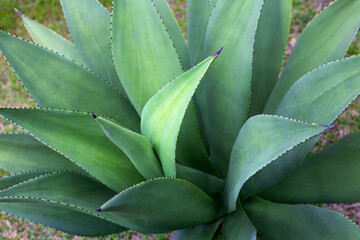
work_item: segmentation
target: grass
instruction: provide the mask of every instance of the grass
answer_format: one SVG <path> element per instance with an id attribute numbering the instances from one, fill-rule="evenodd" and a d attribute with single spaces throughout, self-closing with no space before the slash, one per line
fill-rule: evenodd
<path id="1" fill-rule="evenodd" d="M 30 36 L 22 25 L 21 21 L 13 9 L 14 7 L 20 10 L 30 17 L 57 31 L 59 33 L 69 39 L 69 35 L 61 9 L 59 0 L 1 0 L 0 23 L 0 29 L 25 38 L 30 40 Z M 165 240 L 170 238 L 166 235 L 153 235 L 145 236 L 129 231 L 119 235 L 111 235 L 106 237 L 96 238 L 81 238 L 68 235 L 47 227 L 1 213 L 0 216 L 0 239 L 109 239 L 139 239 L 148 240 L 152 239 Z M 0 106 L 9 106 L 13 107 L 28 106 L 35 106 L 35 104 L 23 88 L 12 71 L 7 65 L 3 58 L 0 58 Z M 314 149 L 315 153 L 349 133 L 360 129 L 360 102 L 358 98 L 336 121 L 337 131 L 333 131 L 323 135 Z M 289 42 L 294 45 L 299 35 L 307 24 L 315 15 L 319 11 L 331 1 L 327 0 L 293 0 L 294 7 L 292 17 L 292 24 Z M 186 36 L 186 25 L 185 14 L 186 0 L 168 0 L 171 6 L 183 32 Z M 351 45 L 347 54 L 348 55 L 360 54 L 360 33 L 358 33 Z M 0 132 L 15 132 L 19 130 L 7 121 L 0 120 Z M 99 0 L 110 10 L 112 0 Z M 0 175 L 5 176 L 6 172 L 0 170 Z"/>

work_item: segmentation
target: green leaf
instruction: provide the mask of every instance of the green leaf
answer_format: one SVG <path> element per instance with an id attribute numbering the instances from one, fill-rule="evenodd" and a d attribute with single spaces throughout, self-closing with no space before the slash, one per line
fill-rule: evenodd
<path id="1" fill-rule="evenodd" d="M 262 113 L 266 103 L 278 79 L 285 51 L 287 44 L 290 27 L 290 23 L 292 4 L 292 0 L 267 0 L 264 3 L 261 13 L 256 33 L 254 49 L 254 53 L 252 83 L 252 90 L 250 114 L 251 116 Z"/>
<path id="2" fill-rule="evenodd" d="M 115 66 L 121 80 L 123 86 L 131 101 L 140 115 L 144 106 L 151 96 L 172 79 L 182 73 L 181 65 L 178 56 L 171 40 L 152 1 L 134 0 L 124 0 L 120 1 L 115 1 L 113 7 L 112 30 L 112 48 Z"/>
<path id="3" fill-rule="evenodd" d="M 230 158 L 231 149 L 236 139 L 238 132 L 247 119 L 250 101 L 252 69 L 254 37 L 263 0 L 223 0 L 218 2 L 210 18 L 205 41 L 205 54 L 207 55 L 214 52 L 221 47 L 224 47 L 224 53 L 218 60 L 209 70 L 204 81 L 197 92 L 196 98 L 200 107 L 201 121 L 210 121 L 206 123 L 200 122 L 205 125 L 205 130 L 210 130 L 210 155 L 212 160 L 222 176 L 226 177 L 228 168 L 228 162 Z M 208 112 L 208 117 L 203 114 Z"/>
<path id="4" fill-rule="evenodd" d="M 125 229 L 115 224 L 109 222 L 78 208 L 59 203 L 38 199 L 15 197 L 7 197 L 3 198 L 0 198 L 0 209 L 5 212 L 20 217 L 42 224 L 49 226 L 56 229 L 70 234 L 84 236 L 95 236 L 112 234 L 124 231 Z"/>
<path id="5" fill-rule="evenodd" d="M 184 73 L 169 83 L 160 90 L 148 101 L 143 110 L 141 117 L 141 131 L 150 141 L 154 146 L 155 150 L 160 158 L 165 175 L 174 177 L 176 176 L 175 165 L 175 157 L 176 143 L 185 112 L 198 85 L 211 64 L 220 52 L 219 51 L 205 60 L 195 67 Z"/>
<path id="6" fill-rule="evenodd" d="M 120 191 L 142 180 L 142 177 L 132 164 L 125 154 L 108 139 L 99 125 L 93 119 L 91 114 L 58 110 L 38 109 L 16 109 L 2 108 L 0 111 L 1 116 L 16 123 L 37 138 L 52 147 L 59 152 L 73 161 L 103 183 L 116 191 Z"/>
<path id="7" fill-rule="evenodd" d="M 0 134 L 0 168 L 5 170 L 11 173 L 17 173 L 27 171 L 32 171 L 41 169 L 64 170 L 71 170 L 80 172 L 84 171 L 72 162 L 35 139 L 31 136 L 26 134 Z"/>
<path id="8" fill-rule="evenodd" d="M 360 228 L 342 215 L 334 211 L 317 207 L 310 205 L 289 205 L 277 204 L 253 197 L 245 204 L 244 208 L 250 219 L 260 233 L 268 239 L 281 239 L 304 240 L 347 240 L 360 239 Z"/>
<path id="9" fill-rule="evenodd" d="M 114 122 L 104 118 L 100 117 L 96 117 L 96 121 L 99 123 L 107 137 L 127 155 L 137 170 L 147 179 L 164 176 L 160 162 L 155 155 L 151 144 L 147 138 L 139 134 L 125 128 Z"/>
<path id="10" fill-rule="evenodd" d="M 259 194 L 263 197 L 275 202 L 290 203 L 320 203 L 329 202 L 333 203 L 338 202 L 360 202 L 360 195 L 358 189 L 360 185 L 359 175 L 360 169 L 360 151 L 359 147 L 360 141 L 360 131 L 353 134 L 348 135 L 319 153 L 314 155 L 305 161 L 295 172 L 278 184 Z"/>
<path id="11" fill-rule="evenodd" d="M 3 190 L 12 186 L 28 180 L 39 176 L 45 174 L 52 172 L 52 170 L 36 170 L 32 171 L 22 172 L 0 178 L 0 190 Z"/>
<path id="12" fill-rule="evenodd" d="M 124 224 L 124 226 L 141 232 L 160 233 L 172 231 L 178 229 L 191 227 L 211 221 L 216 217 L 217 211 L 217 207 L 214 201 L 198 188 L 187 181 L 170 178 L 159 178 L 143 182 L 138 184 L 121 192 L 102 206 L 99 210 L 109 212 L 119 221 L 119 224 Z"/>
<path id="13" fill-rule="evenodd" d="M 212 12 L 218 0 L 188 0 L 186 10 L 187 30 L 187 34 L 189 49 L 189 54 L 192 67 L 198 63 L 203 59 L 204 55 L 204 45 L 206 32 L 211 12 Z"/>
<path id="14" fill-rule="evenodd" d="M 219 174 L 217 170 L 212 163 L 209 158 L 200 137 L 199 133 L 198 124 L 194 107 L 193 100 L 189 104 L 182 121 L 178 138 L 176 145 L 176 159 L 177 163 L 211 174 L 218 176 Z"/>
<path id="15" fill-rule="evenodd" d="M 105 187 L 105 186 L 93 179 L 81 174 L 72 172 L 64 172 L 60 171 L 46 174 L 25 181 L 0 192 L 0 208 L 5 211 L 35 221 L 39 221 L 44 224 L 73 234 L 88 235 L 96 235 L 119 232 L 124 230 L 123 228 L 107 221 L 106 214 L 95 213 L 95 209 L 110 198 L 115 195 L 115 192 Z M 68 215 L 75 219 L 70 219 L 66 216 Z M 34 212 L 29 208 L 34 207 Z M 65 221 L 74 224 L 66 224 Z M 78 222 L 80 220 L 84 221 L 84 223 Z"/>
<path id="16" fill-rule="evenodd" d="M 187 240 L 191 239 L 202 240 L 212 240 L 216 232 L 222 221 L 222 218 L 219 219 L 211 223 L 200 225 L 195 227 L 177 231 L 175 235 L 174 240 Z"/>
<path id="17" fill-rule="evenodd" d="M 59 53 L 60 55 L 64 55 L 67 59 L 76 61 L 76 63 L 84 65 L 83 59 L 78 52 L 74 44 L 56 33 L 52 30 L 35 21 L 24 15 L 16 9 L 15 9 L 21 18 L 27 30 L 31 36 L 34 42 L 42 46 L 50 49 L 54 51 Z"/>
<path id="18" fill-rule="evenodd" d="M 215 198 L 220 196 L 218 194 L 223 192 L 224 188 L 224 181 L 221 179 L 212 175 L 203 172 L 198 170 L 177 164 L 176 166 L 177 174 L 177 178 L 186 180 L 192 183 L 200 188 L 210 196 Z"/>
<path id="19" fill-rule="evenodd" d="M 0 49 L 8 62 L 14 70 L 18 77 L 40 107 L 68 109 L 86 112 L 93 112 L 97 114 L 102 114 L 116 119 L 132 130 L 139 131 L 139 117 L 129 101 L 107 83 L 91 72 L 63 57 L 40 47 L 20 39 L 4 32 L 0 31 Z"/>
<path id="20" fill-rule="evenodd" d="M 190 65 L 189 53 L 187 44 L 186 43 L 180 28 L 174 15 L 167 1 L 165 0 L 152 0 L 161 17 L 170 37 L 179 56 L 181 64 L 184 70 L 188 70 L 191 66 Z"/>
<path id="21" fill-rule="evenodd" d="M 219 232 L 223 237 L 223 239 L 230 240 L 256 240 L 256 233 L 257 233 L 255 228 L 251 222 L 242 208 L 239 208 L 239 209 L 229 215 L 225 216 L 220 228 Z"/>
<path id="22" fill-rule="evenodd" d="M 327 130 L 332 128 L 333 126 L 330 127 L 293 120 L 278 116 L 264 115 L 258 115 L 249 119 L 240 131 L 232 151 L 227 181 L 225 183 L 225 203 L 229 212 L 236 210 L 236 202 L 241 188 L 246 181 L 257 172 L 286 152 L 308 139 L 322 133 Z"/>
<path id="23" fill-rule="evenodd" d="M 109 12 L 98 0 L 89 0 L 85 1 L 81 0 L 61 0 L 62 7 L 68 28 L 72 38 L 77 48 L 84 60 L 90 68 L 113 85 L 117 89 L 124 93 L 123 88 L 117 74 L 113 63 L 111 51 L 111 30 L 110 32 L 111 24 L 111 17 Z"/>
<path id="24" fill-rule="evenodd" d="M 348 0 L 337 0 L 331 4 L 313 19 L 304 30 L 291 53 L 283 70 L 281 76 L 272 93 L 268 101 L 264 113 L 274 113 L 282 99 L 293 84 L 298 79 L 306 73 L 315 68 L 325 63 L 344 57 L 344 56 L 360 25 L 360 17 L 358 9 L 360 8 L 360 1 Z"/>
<path id="25" fill-rule="evenodd" d="M 314 122 L 326 125 L 331 124 L 360 93 L 360 56 L 354 56 L 349 58 L 330 63 L 312 71 L 300 78 L 290 89 L 277 109 L 276 114 L 309 122 Z M 245 194 L 250 195 L 263 190 L 277 183 L 298 166 L 305 158 L 319 138 L 315 138 L 308 141 L 289 152 L 276 161 L 265 168 L 249 180 L 247 184 L 244 186 Z"/>

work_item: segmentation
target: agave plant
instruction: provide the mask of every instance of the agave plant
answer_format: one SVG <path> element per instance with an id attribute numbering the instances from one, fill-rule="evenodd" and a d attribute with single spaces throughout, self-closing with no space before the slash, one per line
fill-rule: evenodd
<path id="1" fill-rule="evenodd" d="M 281 68 L 288 37 L 292 4 L 290 0 L 187 0 L 187 43 L 166 0 L 114 0 L 112 14 L 96 0 L 60 0 L 73 43 L 18 12 L 36 44 L 0 31 L 0 50 L 38 107 L 34 108 L 0 108 L 0 115 L 23 129 L 25 133 L 0 135 L 0 167 L 13 174 L 0 179 L 0 210 L 76 235 L 95 236 L 117 233 L 129 229 L 145 233 L 164 233 L 177 230 L 175 238 L 203 240 L 218 239 L 256 239 L 258 233 L 268 239 L 350 239 L 360 239 L 360 229 L 347 218 L 336 212 L 318 207 L 314 203 L 360 202 L 360 131 L 348 136 L 319 153 L 306 157 L 321 135 L 334 127 L 332 123 L 360 93 L 360 55 L 342 59 L 360 25 L 360 0 L 336 0 L 311 21 L 301 35 L 282 70 Z"/>

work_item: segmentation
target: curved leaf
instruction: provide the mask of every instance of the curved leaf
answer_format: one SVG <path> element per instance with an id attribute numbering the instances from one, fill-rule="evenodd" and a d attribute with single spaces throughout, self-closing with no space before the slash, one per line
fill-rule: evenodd
<path id="1" fill-rule="evenodd" d="M 108 139 L 99 125 L 95 122 L 90 114 L 58 110 L 38 109 L 16 109 L 2 108 L 0 111 L 1 116 L 14 122 L 40 140 L 44 142 L 73 161 L 106 185 L 117 191 L 120 191 L 136 183 L 140 182 L 143 178 L 135 168 L 125 154 Z"/>
<path id="2" fill-rule="evenodd" d="M 212 240 L 216 232 L 222 221 L 222 217 L 214 222 L 210 223 L 197 226 L 197 227 L 176 231 L 175 235 L 174 240 L 187 240 L 191 239 L 202 240 Z"/>
<path id="3" fill-rule="evenodd" d="M 23 14 L 16 9 L 15 9 L 21 18 L 27 30 L 31 36 L 34 42 L 44 47 L 51 49 L 55 52 L 57 52 L 61 55 L 63 55 L 70 60 L 74 60 L 77 63 L 84 65 L 83 59 L 78 52 L 74 44 L 56 33 L 52 30 L 33 20 Z"/>
<path id="4" fill-rule="evenodd" d="M 345 217 L 338 213 L 331 210 L 321 208 L 310 205 L 289 205 L 277 204 L 266 201 L 259 198 L 252 197 L 244 206 L 246 212 L 258 231 L 265 237 L 268 239 L 282 239 L 305 240 L 340 240 L 338 239 L 347 240 L 360 239 L 360 228 Z"/>
<path id="5" fill-rule="evenodd" d="M 36 170 L 32 171 L 22 172 L 0 178 L 0 190 L 3 190 L 24 181 L 37 177 L 41 175 L 46 174 L 52 172 L 52 170 Z"/>
<path id="6" fill-rule="evenodd" d="M 228 240 L 256 240 L 256 233 L 257 233 L 256 229 L 251 222 L 242 208 L 239 208 L 238 210 L 225 217 L 221 225 L 218 235 L 222 235 L 222 238 Z"/>
<path id="7" fill-rule="evenodd" d="M 113 6 L 112 27 L 112 49 L 115 66 L 123 86 L 131 101 L 139 114 L 141 113 L 145 103 L 149 100 L 152 95 L 172 79 L 182 73 L 181 65 L 177 53 L 156 9 L 151 1 L 135 0 L 124 0 L 120 1 L 115 1 Z"/>
<path id="8" fill-rule="evenodd" d="M 276 112 L 277 114 L 296 119 L 328 125 L 332 123 L 344 110 L 360 93 L 360 56 L 354 56 L 349 58 L 330 63 L 310 72 L 302 77 L 293 85 L 284 98 Z M 319 138 L 314 138 L 302 144 L 265 168 L 249 180 L 244 187 L 247 195 L 253 194 L 263 190 L 275 184 L 285 177 L 289 172 L 295 169 L 311 150 Z"/>
<path id="9" fill-rule="evenodd" d="M 106 235 L 121 232 L 127 230 L 120 226 L 99 218 L 95 215 L 90 214 L 87 212 L 75 207 L 64 204 L 39 199 L 35 199 L 18 197 L 13 197 L 9 198 L 0 198 L 0 210 L 38 223 L 43 224 L 70 234 L 84 236 L 93 236 Z"/>
<path id="10" fill-rule="evenodd" d="M 210 121 L 207 123 L 200 122 L 205 125 L 205 130 L 210 130 L 210 155 L 212 160 L 222 176 L 226 177 L 232 147 L 236 139 L 238 132 L 247 119 L 250 101 L 251 83 L 254 37 L 263 0 L 223 0 L 218 2 L 210 18 L 205 40 L 205 54 L 207 55 L 214 52 L 221 47 L 224 47 L 224 53 L 218 60 L 209 70 L 204 80 L 204 84 L 200 86 L 196 96 L 199 105 L 201 117 L 201 121 Z M 208 117 L 203 115 L 208 112 Z"/>
<path id="11" fill-rule="evenodd" d="M 283 117 L 267 115 L 258 115 L 249 119 L 240 131 L 232 151 L 229 169 L 228 177 L 225 183 L 225 203 L 229 212 L 236 210 L 236 204 L 239 192 L 245 182 L 258 171 L 297 145 L 312 137 L 320 134 L 327 130 L 332 128 L 333 126 L 330 127 L 307 123 L 289 119 Z"/>
<path id="12" fill-rule="evenodd" d="M 218 0 L 187 0 L 186 12 L 187 34 L 189 49 L 189 56 L 191 61 L 191 65 L 194 66 L 202 60 L 204 56 L 204 45 L 206 32 L 211 12 L 212 12 Z"/>
<path id="13" fill-rule="evenodd" d="M 155 155 L 151 144 L 145 136 L 138 134 L 119 125 L 114 122 L 104 118 L 100 117 L 96 117 L 96 121 L 99 123 L 107 137 L 127 155 L 133 164 L 140 173 L 147 179 L 164 176 L 160 162 Z"/>
<path id="14" fill-rule="evenodd" d="M 26 134 L 0 134 L 0 168 L 12 173 L 17 173 L 27 171 L 32 171 L 41 169 L 62 170 L 72 170 L 80 172 L 84 171 L 75 164 L 66 158 L 51 149 L 31 136 Z"/>
<path id="15" fill-rule="evenodd" d="M 109 11 L 97 0 L 89 0 L 85 1 L 81 0 L 61 0 L 62 7 L 68 28 L 72 38 L 77 48 L 84 60 L 90 68 L 112 84 L 117 89 L 124 93 L 123 88 L 117 74 L 113 63 L 111 51 L 111 41 L 110 37 L 111 33 L 110 29 L 111 19 Z"/>
<path id="16" fill-rule="evenodd" d="M 174 177 L 176 176 L 175 165 L 175 157 L 176 143 L 185 112 L 198 85 L 211 64 L 221 51 L 218 51 L 217 53 L 204 60 L 203 62 L 178 77 L 169 83 L 155 94 L 147 103 L 144 108 L 141 117 L 141 131 L 150 141 L 153 145 L 161 161 L 165 175 Z"/>
<path id="17" fill-rule="evenodd" d="M 210 196 L 215 198 L 218 197 L 219 193 L 222 193 L 224 189 L 224 181 L 221 179 L 212 175 L 203 172 L 198 170 L 177 164 L 176 166 L 177 174 L 177 178 L 186 180 L 199 187 L 200 188 Z"/>
<path id="18" fill-rule="evenodd" d="M 92 112 L 105 115 L 116 119 L 131 129 L 139 131 L 139 117 L 129 101 L 107 83 L 91 72 L 63 57 L 40 47 L 20 39 L 4 32 L 0 31 L 0 49 L 8 62 L 14 70 L 21 81 L 39 106 L 53 108 L 68 109 L 86 112 Z"/>
<path id="19" fill-rule="evenodd" d="M 166 0 L 152 0 L 162 19 L 163 19 L 163 23 L 167 30 L 170 37 L 179 56 L 181 64 L 184 70 L 188 70 L 191 66 L 190 65 L 189 53 L 187 44 L 186 43 L 180 28 L 174 15 Z"/>
<path id="20" fill-rule="evenodd" d="M 356 0 L 338 0 L 332 3 L 313 19 L 304 30 L 297 42 L 289 57 L 280 77 L 268 101 L 264 111 L 266 113 L 274 113 L 282 99 L 296 80 L 309 71 L 323 64 L 343 57 L 360 26 L 360 15 L 358 14 L 360 6 L 360 1 Z"/>
<path id="21" fill-rule="evenodd" d="M 250 116 L 262 113 L 269 97 L 278 79 L 280 72 L 290 29 L 290 23 L 292 4 L 292 0 L 265 0 L 261 13 L 256 33 L 254 49 L 254 54 L 252 80 L 252 92 L 251 99 Z"/>
<path id="22" fill-rule="evenodd" d="M 353 134 L 348 135 L 319 153 L 314 155 L 305 161 L 295 172 L 278 184 L 259 194 L 263 197 L 275 202 L 290 203 L 300 203 L 349 202 L 360 202 L 360 194 L 358 190 L 360 183 L 359 177 L 360 167 L 360 131 Z"/>
<path id="23" fill-rule="evenodd" d="M 160 178 L 149 180 L 136 185 L 121 192 L 102 206 L 99 210 L 108 212 L 114 216 L 117 221 L 125 226 L 138 231 L 156 233 L 168 232 L 177 229 L 192 227 L 204 223 L 211 221 L 216 217 L 217 211 L 217 207 L 214 201 L 198 188 L 187 181 L 170 178 Z"/>

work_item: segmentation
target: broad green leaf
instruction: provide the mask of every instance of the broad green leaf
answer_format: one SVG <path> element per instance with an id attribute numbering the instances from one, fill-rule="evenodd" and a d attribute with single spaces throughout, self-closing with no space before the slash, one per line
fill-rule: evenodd
<path id="1" fill-rule="evenodd" d="M 12 173 L 17 173 L 27 171 L 32 171 L 41 169 L 62 170 L 70 170 L 82 172 L 81 168 L 66 158 L 51 149 L 29 135 L 25 134 L 0 134 L 0 168 Z"/>
<path id="2" fill-rule="evenodd" d="M 140 115 L 145 104 L 153 94 L 175 77 L 182 73 L 182 68 L 177 54 L 172 42 L 152 1 L 134 0 L 123 0 L 121 1 L 115 1 L 113 6 L 112 27 L 112 49 L 115 66 L 123 86 L 129 98 Z"/>
<path id="3" fill-rule="evenodd" d="M 212 175 L 203 172 L 198 170 L 177 164 L 176 167 L 177 174 L 177 178 L 186 180 L 192 183 L 200 188 L 210 196 L 215 198 L 218 197 L 218 194 L 223 192 L 224 188 L 224 181 L 221 179 Z"/>
<path id="4" fill-rule="evenodd" d="M 257 232 L 255 228 L 251 222 L 242 208 L 239 208 L 234 212 L 225 217 L 222 223 L 219 231 L 220 235 L 223 235 L 223 239 L 230 240 L 256 240 L 256 234 Z"/>
<path id="5" fill-rule="evenodd" d="M 313 19 L 304 30 L 291 53 L 283 70 L 281 76 L 272 93 L 263 112 L 268 113 L 274 113 L 282 99 L 293 84 L 298 79 L 306 73 L 315 68 L 325 63 L 344 57 L 344 56 L 360 25 L 360 16 L 359 12 L 360 6 L 360 1 L 356 0 L 337 0 L 331 4 Z"/>
<path id="6" fill-rule="evenodd" d="M 167 1 L 165 0 L 152 0 L 152 1 L 159 13 L 163 21 L 164 26 L 165 26 L 177 52 L 179 56 L 181 64 L 184 70 L 188 70 L 191 66 L 190 62 L 189 55 L 188 47 L 182 34 L 181 30 L 173 13 Z"/>
<path id="7" fill-rule="evenodd" d="M 160 159 L 165 175 L 174 177 L 176 176 L 175 163 L 175 156 L 176 144 L 183 118 L 184 118 L 185 112 L 198 85 L 211 64 L 221 51 L 218 51 L 217 53 L 204 60 L 200 64 L 179 76 L 161 89 L 148 101 L 143 110 L 141 117 L 141 131 L 150 141 L 153 145 Z"/>
<path id="8" fill-rule="evenodd" d="M 178 138 L 176 145 L 176 161 L 181 164 L 192 168 L 196 169 L 215 175 L 219 175 L 218 171 L 210 160 L 204 147 L 202 143 L 201 138 L 199 134 L 198 124 L 194 107 L 193 100 L 189 104 L 182 121 Z"/>
<path id="9" fill-rule="evenodd" d="M 139 131 L 139 117 L 129 101 L 107 83 L 91 72 L 63 57 L 33 44 L 1 31 L 0 32 L 0 49 L 4 56 L 15 72 L 22 83 L 40 107 L 68 109 L 105 115 L 116 119 L 132 130 Z"/>
<path id="10" fill-rule="evenodd" d="M 147 179 L 164 176 L 160 162 L 155 155 L 151 144 L 147 138 L 141 135 L 123 127 L 116 123 L 105 118 L 101 117 L 96 117 L 96 121 L 99 123 L 107 137 L 126 154 L 133 164 L 138 171 Z"/>
<path id="11" fill-rule="evenodd" d="M 314 155 L 306 160 L 295 172 L 278 184 L 260 193 L 262 197 L 276 202 L 291 203 L 301 203 L 348 202 L 360 202 L 360 194 L 358 190 L 360 184 L 359 176 L 360 168 L 360 131 L 346 136 L 342 139 L 319 153 Z"/>
<path id="12" fill-rule="evenodd" d="M 22 172 L 0 178 L 0 190 L 3 190 L 12 186 L 16 184 L 18 184 L 22 182 L 39 176 L 45 174 L 52 172 L 52 170 L 36 170 L 32 171 Z"/>
<path id="13" fill-rule="evenodd" d="M 40 199 L 36 199 L 17 197 L 6 197 L 4 198 L 0 198 L 0 207 L 1 211 L 36 222 L 70 234 L 82 236 L 94 236 L 105 235 L 122 232 L 122 231 L 126 230 L 120 226 L 99 218 L 94 214 L 89 214 L 88 212 L 78 208 L 64 204 Z"/>
<path id="14" fill-rule="evenodd" d="M 97 0 L 61 0 L 62 7 L 68 28 L 72 38 L 77 48 L 87 65 L 94 71 L 113 85 L 117 89 L 123 92 L 123 88 L 117 74 L 113 63 L 111 51 L 111 16 L 108 10 Z"/>
<path id="15" fill-rule="evenodd" d="M 38 139 L 52 147 L 57 151 L 70 159 L 103 183 L 116 191 L 120 191 L 142 180 L 143 178 L 123 152 L 110 141 L 101 128 L 93 119 L 91 114 L 58 110 L 38 109 L 16 109 L 2 108 L 0 111 L 0 116 L 9 120 L 17 124 Z"/>
<path id="16" fill-rule="evenodd" d="M 332 123 L 344 110 L 360 93 L 360 56 L 356 56 L 330 63 L 310 72 L 302 77 L 293 85 L 284 98 L 277 110 L 276 114 L 296 119 L 328 125 Z M 253 194 L 263 190 L 275 184 L 285 177 L 290 171 L 295 169 L 311 150 L 314 144 L 318 141 L 318 137 L 308 141 L 289 152 L 276 161 L 265 168 L 249 180 L 244 187 L 247 193 L 243 193 L 247 195 Z"/>
<path id="17" fill-rule="evenodd" d="M 76 234 L 86 235 L 94 235 L 109 233 L 123 231 L 124 229 L 110 222 L 106 221 L 106 214 L 100 214 L 95 211 L 100 205 L 116 194 L 116 193 L 95 180 L 79 173 L 61 171 L 42 175 L 13 186 L 0 192 L 0 209 L 10 213 L 43 223 L 64 231 L 69 232 L 71 228 L 62 222 L 66 220 L 73 224 L 81 226 L 74 226 L 72 231 L 81 231 Z M 80 224 L 77 219 L 72 220 L 67 218 L 66 215 L 79 218 L 86 223 Z M 28 206 L 32 206 L 36 209 L 37 213 L 30 211 Z M 90 226 L 95 229 L 86 229 L 86 224 Z M 96 222 L 100 226 L 95 226 Z M 54 226 L 55 222 L 59 224 Z"/>
<path id="18" fill-rule="evenodd" d="M 16 9 L 15 9 L 21 18 L 27 30 L 31 36 L 34 42 L 42 46 L 50 49 L 57 52 L 61 55 L 63 55 L 70 60 L 74 60 L 77 63 L 84 65 L 83 59 L 78 52 L 74 44 L 56 33 L 52 30 L 35 21 L 24 15 Z"/>
<path id="19" fill-rule="evenodd" d="M 211 12 L 212 12 L 218 0 L 188 0 L 186 8 L 187 31 L 187 35 L 189 48 L 189 54 L 192 67 L 198 63 L 203 59 L 204 55 L 204 45 L 206 32 Z"/>
<path id="20" fill-rule="evenodd" d="M 292 0 L 266 0 L 264 3 L 257 28 L 254 49 L 254 54 L 252 80 L 252 89 L 250 113 L 251 116 L 262 113 L 269 97 L 278 79 L 288 39 L 290 27 L 290 23 L 292 4 Z"/>
<path id="21" fill-rule="evenodd" d="M 157 178 L 159 179 L 150 180 L 138 184 L 121 192 L 102 206 L 99 211 L 105 211 L 111 213 L 117 221 L 121 222 L 125 227 L 144 232 L 157 233 L 168 232 L 177 229 L 192 227 L 214 220 L 217 214 L 217 206 L 213 200 L 197 187 L 186 181 L 178 179 L 168 178 Z"/>
<path id="22" fill-rule="evenodd" d="M 200 225 L 193 228 L 189 228 L 182 230 L 177 231 L 175 235 L 174 240 L 187 240 L 191 239 L 202 240 L 212 240 L 218 228 L 222 221 L 222 218 L 219 219 L 211 223 Z"/>
<path id="23" fill-rule="evenodd" d="M 294 120 L 278 116 L 264 115 L 258 115 L 249 119 L 240 131 L 233 148 L 230 161 L 228 177 L 225 183 L 225 203 L 229 212 L 236 210 L 236 204 L 239 192 L 245 182 L 257 172 L 286 152 L 310 138 L 320 134 L 334 126 L 328 127 Z"/>
<path id="24" fill-rule="evenodd" d="M 342 215 L 334 211 L 317 207 L 310 205 L 293 205 L 277 204 L 266 201 L 256 197 L 252 197 L 249 201 L 246 202 L 244 208 L 251 221 L 255 226 L 259 233 L 263 235 L 267 239 L 281 239 L 304 240 L 347 240 L 360 239 L 360 228 Z"/>
<path id="25" fill-rule="evenodd" d="M 204 81 L 197 92 L 196 98 L 198 101 L 201 117 L 201 121 L 210 121 L 207 123 L 200 123 L 205 125 L 205 130 L 210 130 L 210 155 L 212 160 L 222 176 L 226 177 L 232 147 L 236 139 L 238 132 L 247 119 L 250 101 L 252 68 L 254 39 L 257 23 L 262 5 L 262 0 L 223 0 L 218 2 L 210 18 L 205 40 L 205 55 L 212 53 L 221 47 L 224 47 L 224 53 L 218 60 L 209 70 Z M 209 113 L 207 117 L 202 113 Z"/>

